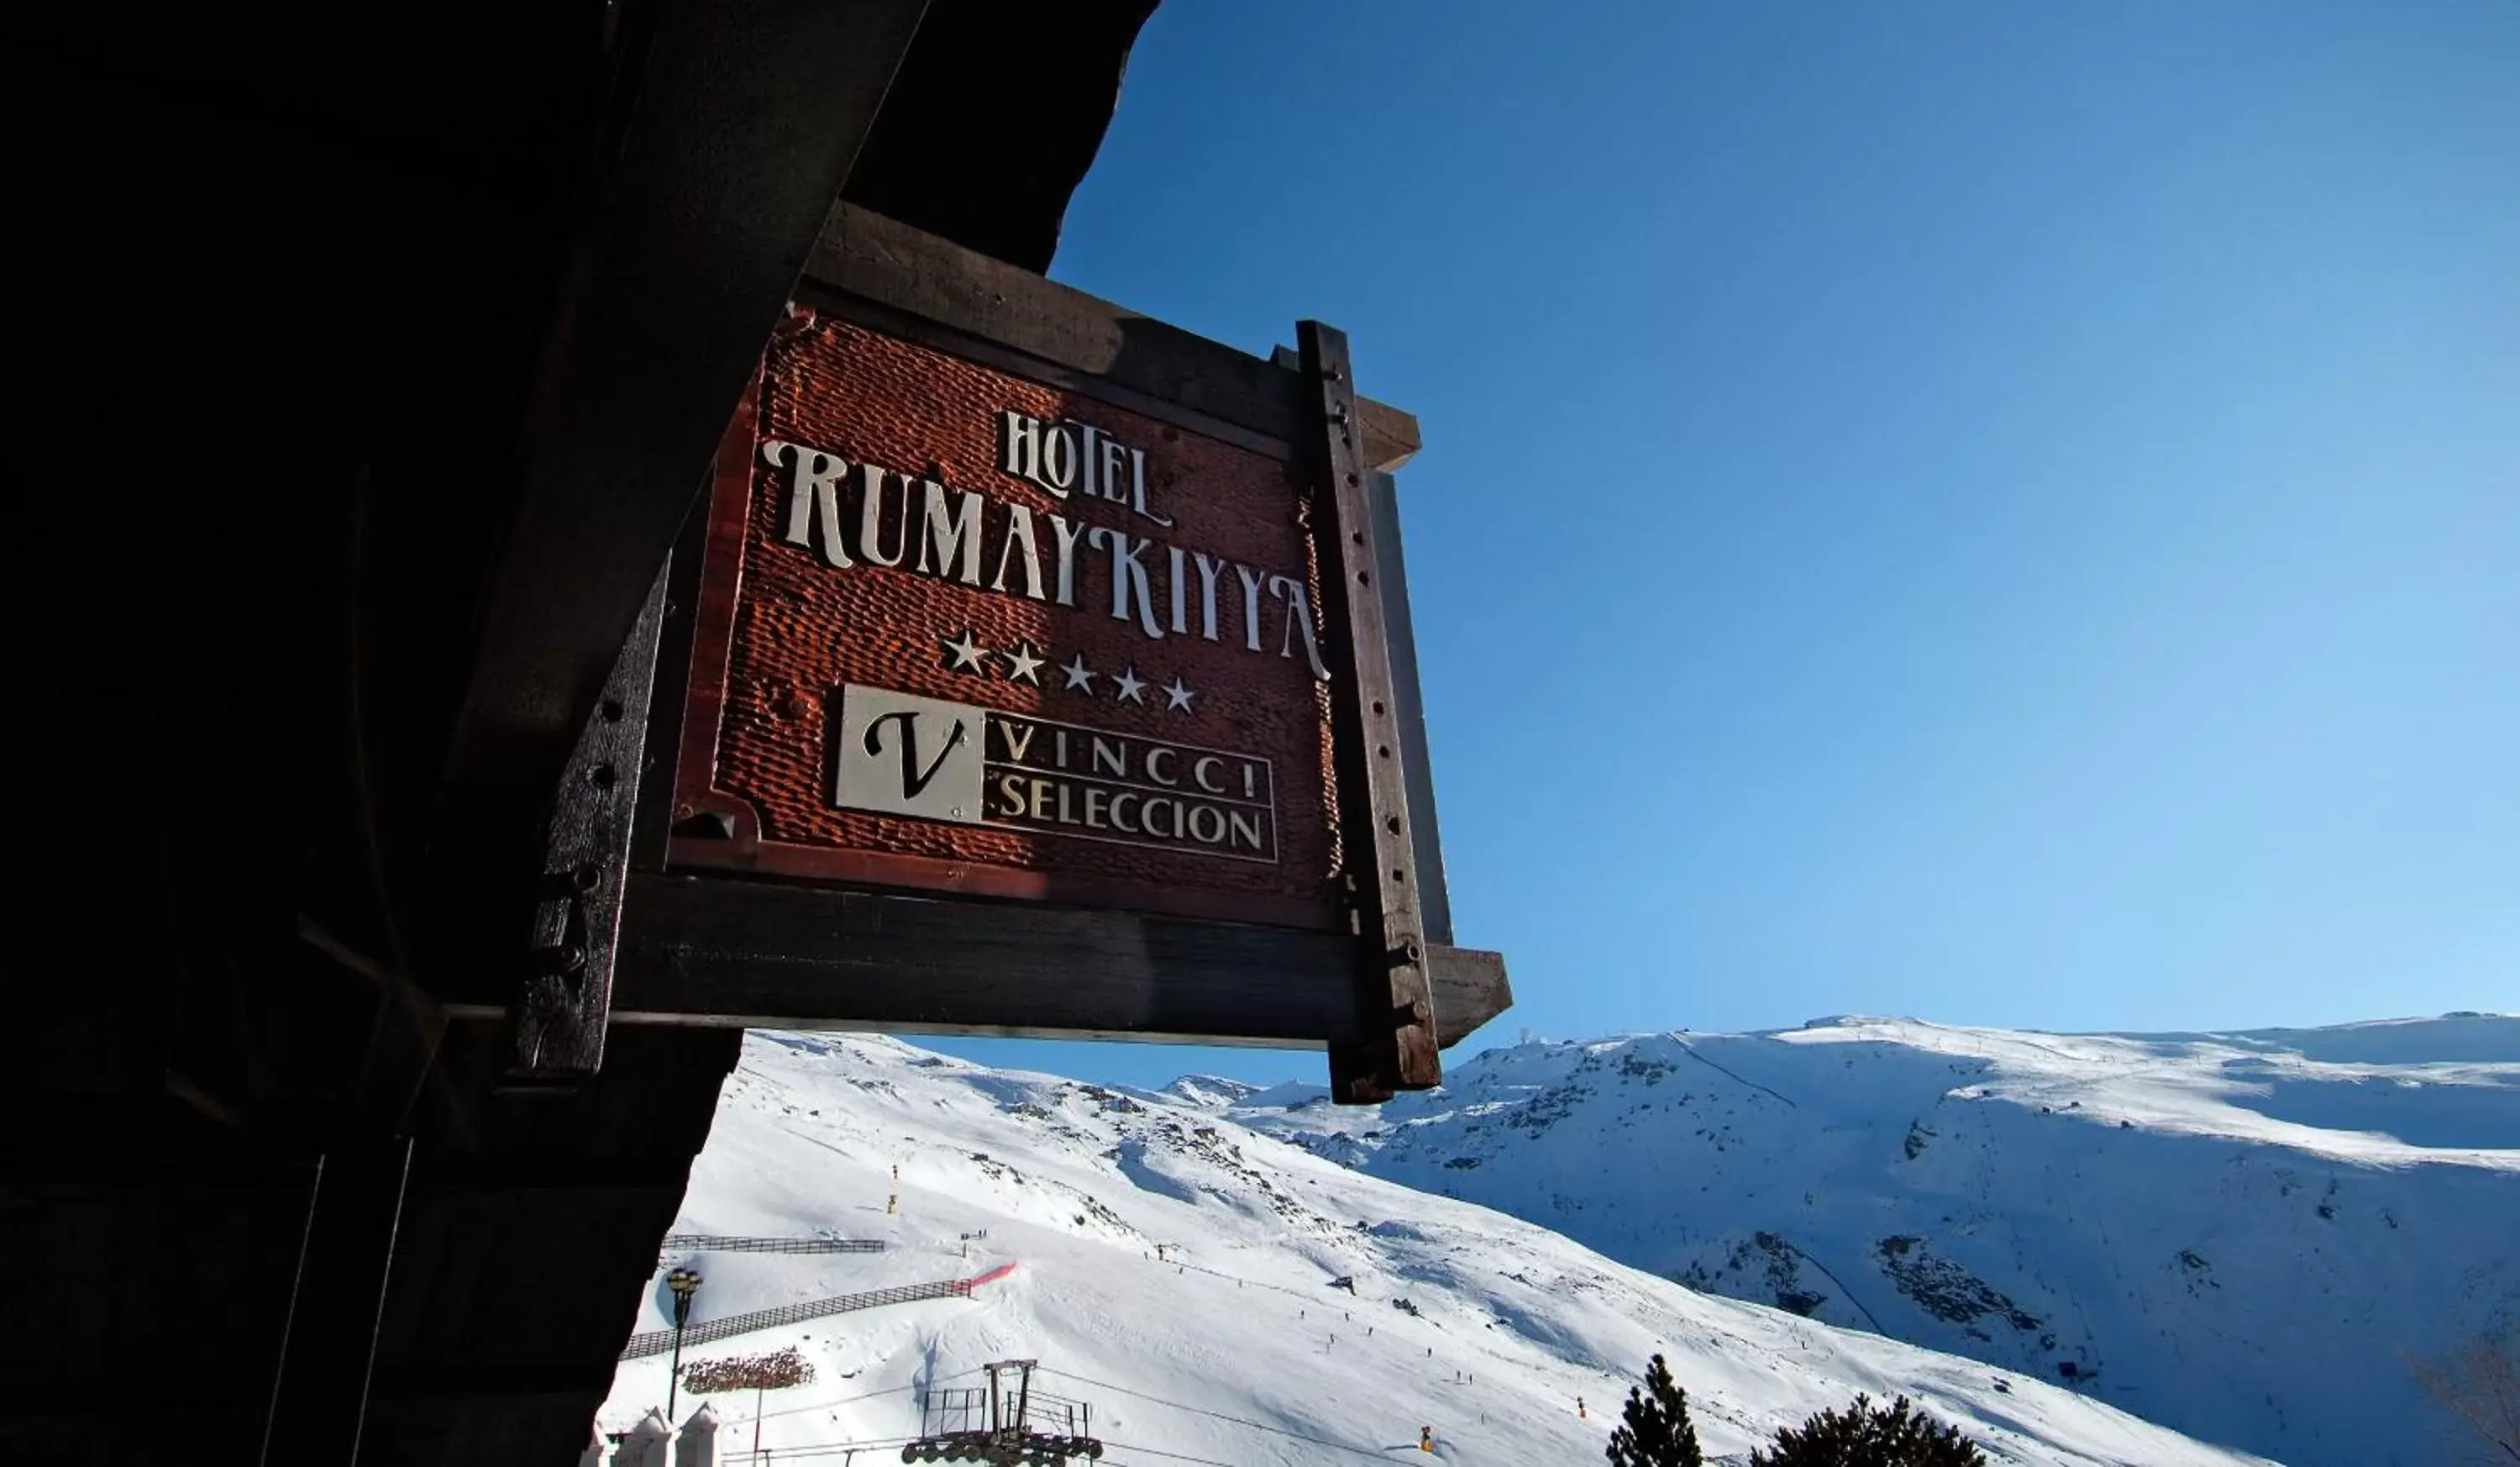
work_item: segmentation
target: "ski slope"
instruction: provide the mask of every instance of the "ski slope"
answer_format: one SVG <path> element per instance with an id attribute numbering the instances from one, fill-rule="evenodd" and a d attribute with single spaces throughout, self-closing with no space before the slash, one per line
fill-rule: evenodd
<path id="1" fill-rule="evenodd" d="M 2520 1018 L 2458 1014 L 2438 1019 L 2223 1034 L 2058 1035 L 1845 1017 L 1765 1034 L 1668 1033 L 1494 1049 L 1454 1070 L 1444 1090 L 1402 1098 L 1372 1114 L 1331 1107 L 1316 1086 L 1224 1094 L 1225 1081 L 1191 1080 L 1178 1095 L 1374 1175 L 1516 1213 L 1650 1273 L 1923 1345 L 2074 1389 L 2197 1437 L 2310 1467 L 2427 1467 L 2452 1459 L 2458 1431 L 2417 1388 L 2408 1358 L 2437 1356 L 2520 1313 Z"/>
<path id="2" fill-rule="evenodd" d="M 688 1358 L 799 1346 L 819 1369 L 816 1384 L 771 1395 L 756 1425 L 775 1461 L 898 1461 L 922 1392 L 973 1385 L 985 1360 L 1037 1357 L 1036 1393 L 1089 1405 L 1112 1467 L 1416 1460 L 1420 1428 L 1432 1428 L 1439 1460 L 1466 1464 L 1598 1463 L 1627 1386 L 1653 1351 L 1669 1355 L 1711 1454 L 1739 1458 L 1776 1429 L 1855 1394 L 1907 1394 L 1974 1434 L 1997 1461 L 2031 1464 L 2230 1464 L 2260 1459 L 2200 1444 L 2036 1378 L 1684 1288 L 1502 1214 L 1366 1176 L 1209 1110 L 1253 1098 L 1247 1086 L 1157 1096 L 981 1068 L 876 1037 L 753 1034 L 697 1167 L 676 1233 L 879 1238 L 892 1246 L 878 1254 L 677 1253 L 667 1260 L 703 1272 L 695 1323 L 896 1285 L 1007 1271 L 967 1298 L 919 1302 L 801 1322 L 690 1351 Z M 622 1432 L 666 1396 L 665 1357 L 623 1362 L 598 1425 Z M 751 1444 L 756 1422 L 749 1395 L 712 1399 L 732 1461 Z M 670 1320 L 659 1269 L 635 1327 L 652 1331 Z"/>

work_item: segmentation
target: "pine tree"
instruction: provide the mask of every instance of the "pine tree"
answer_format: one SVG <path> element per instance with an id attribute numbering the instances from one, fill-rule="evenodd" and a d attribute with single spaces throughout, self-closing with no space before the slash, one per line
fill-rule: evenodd
<path id="1" fill-rule="evenodd" d="M 1876 1405 L 1861 1393 L 1846 1411 L 1822 1410 L 1799 1428 L 1780 1428 L 1772 1450 L 1753 1450 L 1751 1467 L 1986 1467 L 1986 1459 L 1975 1444 L 1956 1427 L 1946 1426 L 1912 1407 L 1903 1395 L 1887 1407 Z"/>
<path id="2" fill-rule="evenodd" d="M 1605 1454 L 1614 1467 L 1703 1467 L 1702 1455 L 1688 1412 L 1687 1393 L 1677 1386 L 1659 1352 L 1650 1358 L 1643 1391 L 1632 1387 L 1623 1409 L 1623 1424 L 1613 1431 Z"/>

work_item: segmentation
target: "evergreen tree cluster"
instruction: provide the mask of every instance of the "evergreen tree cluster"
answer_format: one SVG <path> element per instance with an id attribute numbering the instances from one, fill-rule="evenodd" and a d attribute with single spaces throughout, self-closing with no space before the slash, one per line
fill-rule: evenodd
<path id="1" fill-rule="evenodd" d="M 1983 1467 L 1987 1459 L 1964 1434 L 1914 1409 L 1903 1395 L 1885 1408 L 1859 1393 L 1848 1409 L 1821 1411 L 1799 1428 L 1780 1428 L 1773 1449 L 1753 1451 L 1751 1467 Z"/>
<path id="2" fill-rule="evenodd" d="M 1987 1459 L 1965 1434 L 1915 1409 L 1903 1395 L 1885 1407 L 1859 1394 L 1848 1408 L 1818 1412 L 1799 1427 L 1780 1428 L 1771 1446 L 1752 1451 L 1752 1467 L 1986 1467 Z M 1604 1454 L 1613 1467 L 1703 1467 L 1703 1457 L 1688 1415 L 1686 1391 L 1676 1384 L 1662 1355 L 1650 1359 L 1642 1388 L 1632 1388 Z"/>

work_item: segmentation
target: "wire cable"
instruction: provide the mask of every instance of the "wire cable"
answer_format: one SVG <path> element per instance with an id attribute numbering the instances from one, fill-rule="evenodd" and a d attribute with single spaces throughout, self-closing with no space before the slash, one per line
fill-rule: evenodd
<path id="1" fill-rule="evenodd" d="M 1388 1455 L 1383 1449 L 1360 1446 L 1209 1410 L 1045 1366 L 1038 1366 L 1039 1373 L 1055 1375 L 1097 1389 L 1132 1397 L 1184 1411 L 1272 1434 L 1378 1459 Z"/>
<path id="2" fill-rule="evenodd" d="M 1227 1463 L 1212 1459 L 1168 1451 L 1139 1444 L 1110 1442 L 1106 1441 L 1104 1444 L 1109 1447 L 1197 1464 L 1203 1467 L 1236 1467 L 1236 1464 Z M 1130 1467 L 1125 1463 L 1113 1463 L 1105 1459 L 1105 1467 Z"/>
<path id="3" fill-rule="evenodd" d="M 867 1453 L 873 1458 L 876 1454 L 891 1452 L 919 1438 L 901 1437 L 808 1444 L 800 1446 L 767 1447 L 756 1452 L 749 1448 L 722 1453 L 719 1461 L 730 1465 L 740 1460 L 747 1460 L 773 1467 L 779 1461 L 804 1457 Z"/>
<path id="4" fill-rule="evenodd" d="M 756 1415 L 738 1418 L 726 1418 L 726 1424 L 730 1426 L 832 1408 L 891 1395 L 931 1390 L 946 1382 L 981 1373 L 978 1366 L 938 1378 L 923 1385 L 908 1384 L 835 1399 L 761 1412 Z"/>

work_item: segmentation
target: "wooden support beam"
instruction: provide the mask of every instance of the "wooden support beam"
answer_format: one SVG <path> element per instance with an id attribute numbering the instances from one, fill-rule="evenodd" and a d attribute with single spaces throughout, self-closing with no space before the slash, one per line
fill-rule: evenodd
<path id="1" fill-rule="evenodd" d="M 1349 1042 L 1358 1037 L 1354 945 L 1341 935 L 1026 904 L 829 890 L 728 878 L 632 874 L 613 979 L 615 1022 L 1188 1041 L 1314 1047 Z M 1454 1044 L 1511 1002 L 1503 962 L 1498 954 L 1438 946 L 1427 956 L 1444 1020 L 1441 1042 Z M 980 1027 L 961 1018 L 985 1004 L 1002 1022 Z"/>
<path id="2" fill-rule="evenodd" d="M 1451 1048 L 1510 1006 L 1512 995 L 1504 958 L 1500 952 L 1456 947 L 1439 943 L 1428 946 L 1428 968 L 1435 1011 L 1438 1047 Z"/>
<path id="3" fill-rule="evenodd" d="M 1431 1088 L 1441 1076 L 1406 766 L 1384 593 L 1376 578 L 1384 563 L 1367 477 L 1375 472 L 1360 448 L 1352 367 L 1344 333 L 1316 321 L 1298 324 L 1298 347 L 1317 413 L 1312 513 L 1319 555 L 1323 610 L 1335 671 L 1331 705 L 1343 863 L 1358 928 L 1360 1031 L 1357 1044 L 1331 1048 L 1332 1089 L 1341 1101 L 1360 1103 L 1385 1099 L 1398 1090 Z"/>
<path id="4" fill-rule="evenodd" d="M 755 0 L 745 5 L 662 4 L 610 168 L 579 238 L 540 372 L 536 414 L 523 439 L 522 485 L 485 609 L 481 640 L 450 753 L 442 822 L 438 946 L 425 968 L 456 974 L 490 961 L 512 938 L 540 833 L 536 818 L 683 523 L 706 483 L 710 457 L 920 24 L 924 4 L 825 4 L 810 0 Z"/>
<path id="5" fill-rule="evenodd" d="M 687 1022 L 866 1028 L 900 1031 L 1151 1037 L 1304 1045 L 1352 1029 L 1353 966 L 1348 939 L 1334 934 L 1014 903 L 926 898 L 698 877 L 633 874 L 616 966 L 614 1003 L 619 1016 L 710 1016 Z M 975 1012 L 1001 1016 L 985 1027 L 968 1021 Z"/>
<path id="6" fill-rule="evenodd" d="M 558 781 L 547 833 L 542 879 L 527 960 L 531 965 L 517 1022 L 513 1080 L 525 1087 L 581 1082 L 601 1068 L 621 905 L 643 775 L 657 653 L 671 565 L 659 567 L 639 617 Z"/>
<path id="7" fill-rule="evenodd" d="M 960 336 L 953 344 L 986 358 L 993 344 L 1091 379 L 1099 388 L 1143 395 L 1151 403 L 1197 413 L 1306 453 L 1319 425 L 1301 373 L 1283 360 L 1255 356 L 1063 286 L 849 204 L 834 207 L 805 268 L 806 282 Z M 1419 427 L 1413 414 L 1362 398 L 1356 408 L 1369 466 L 1388 473 L 1404 464 L 1420 446 Z"/>

